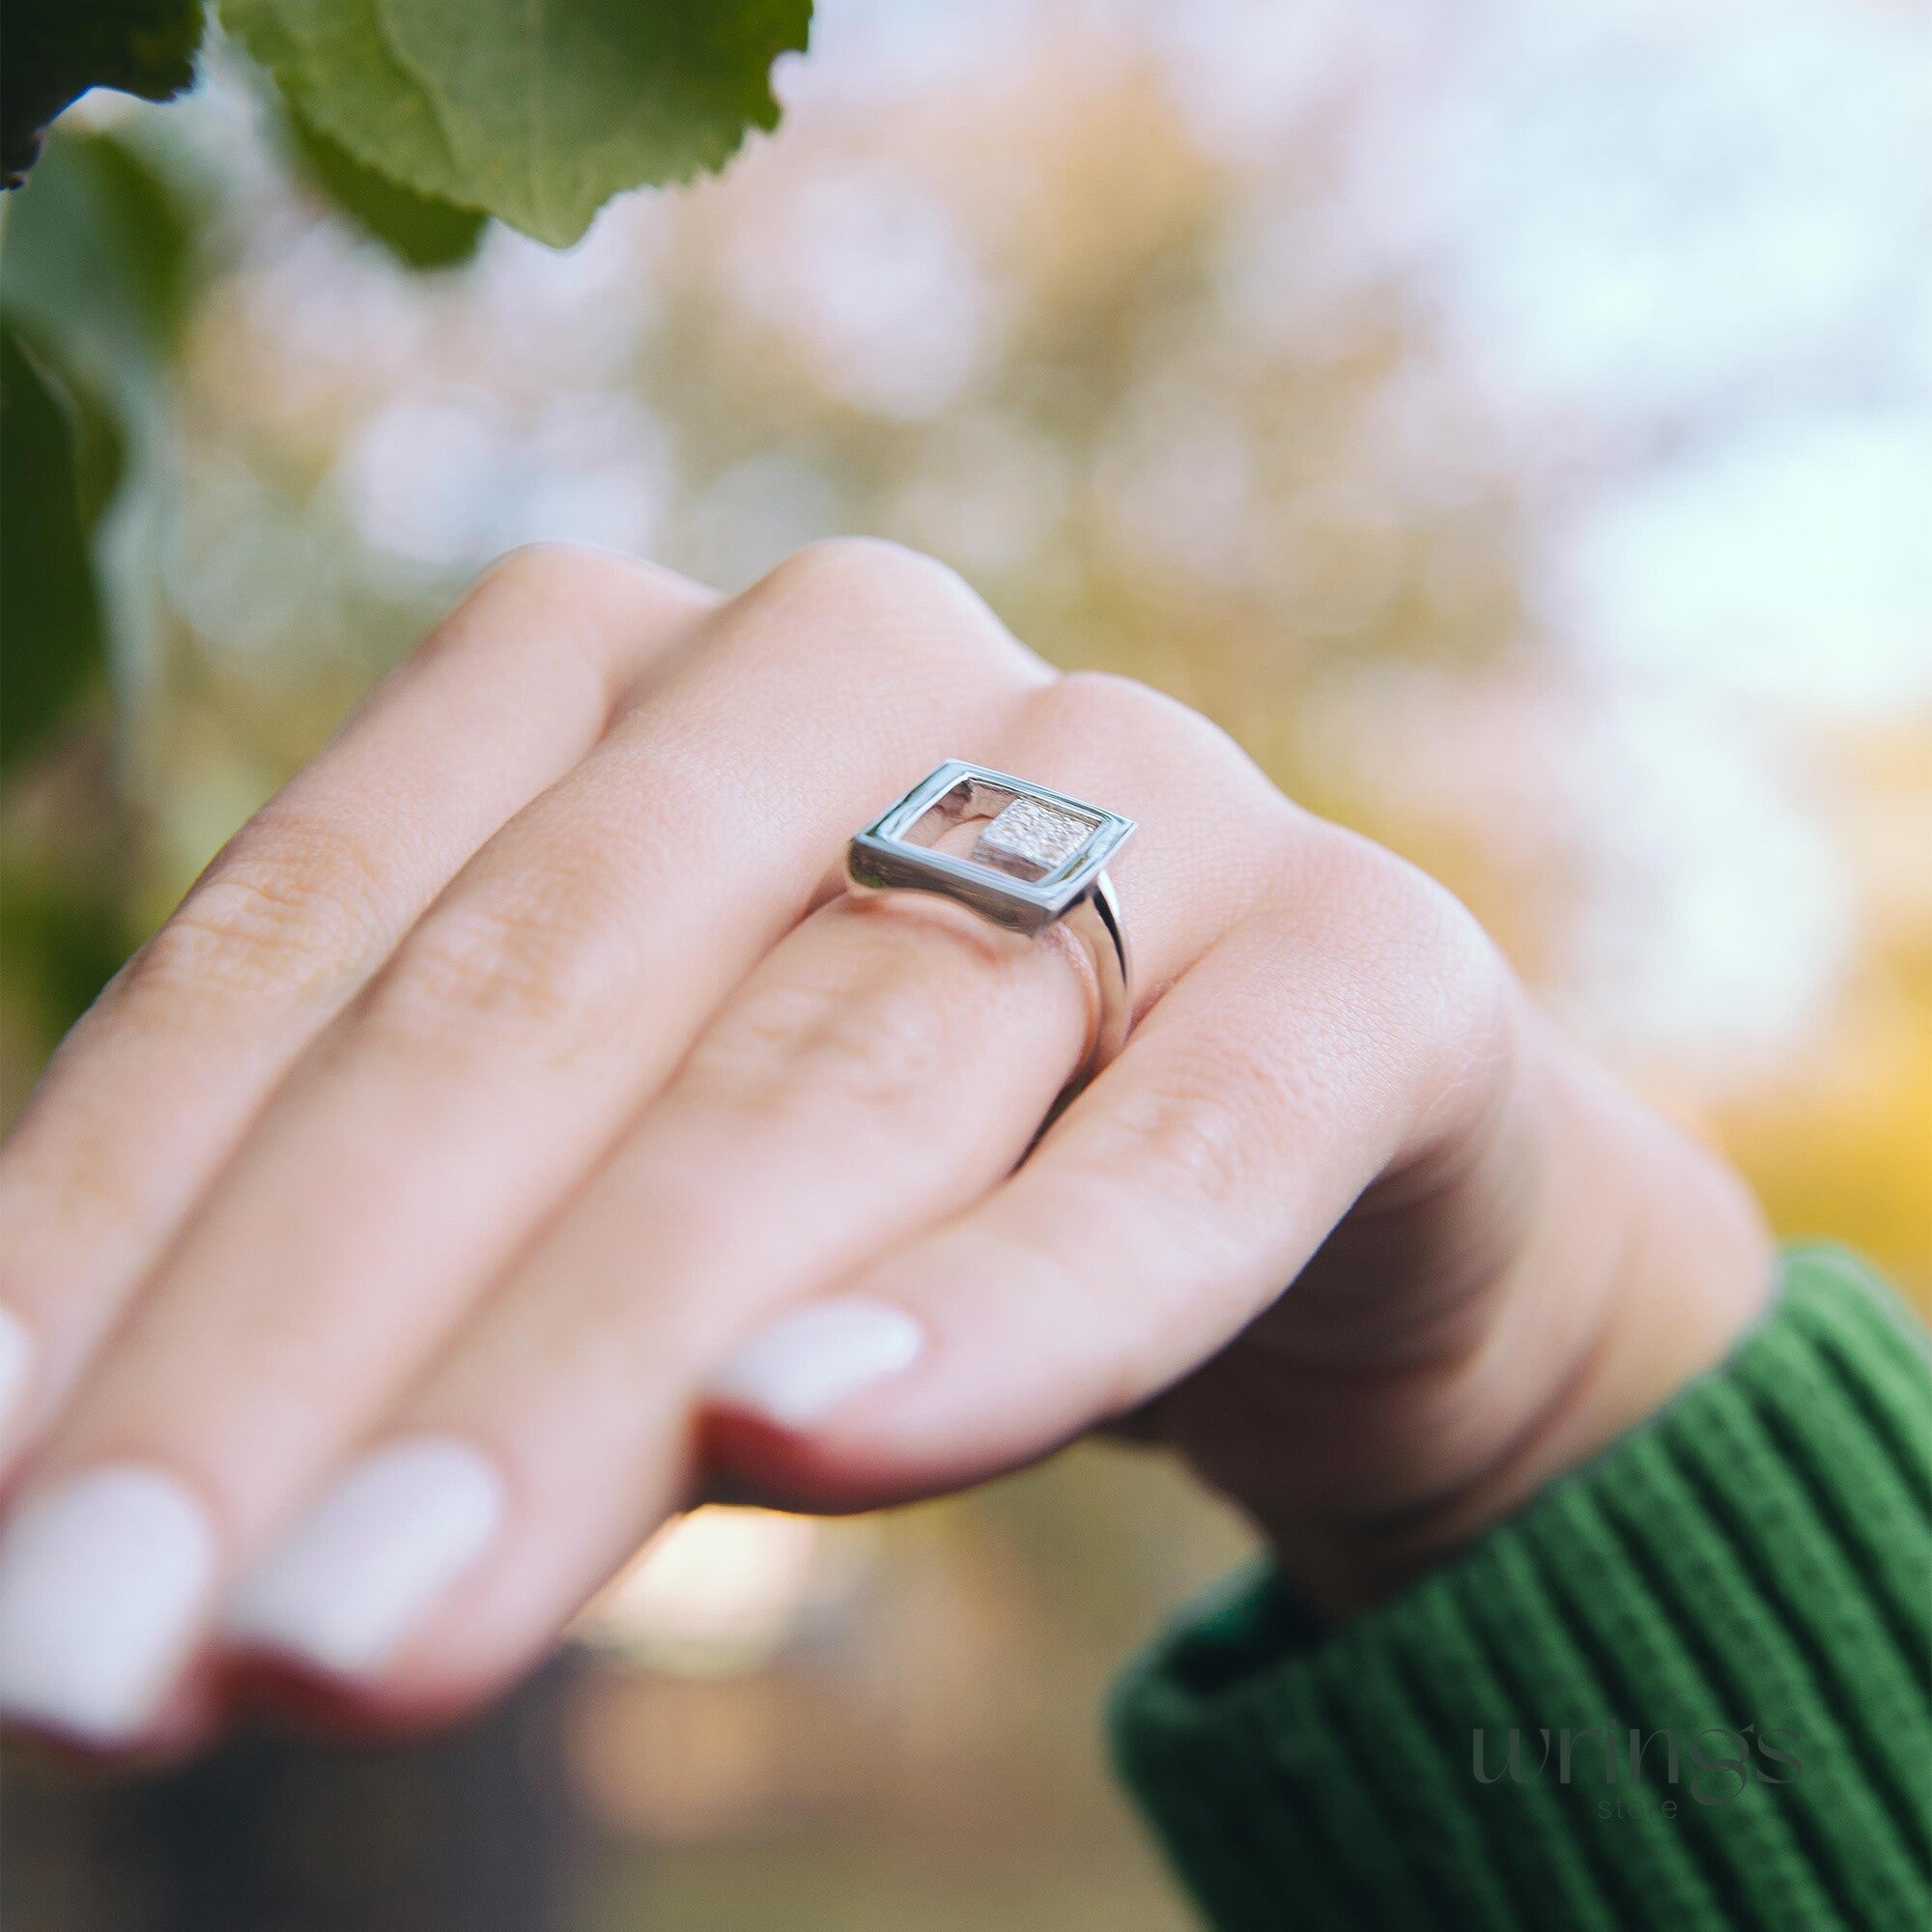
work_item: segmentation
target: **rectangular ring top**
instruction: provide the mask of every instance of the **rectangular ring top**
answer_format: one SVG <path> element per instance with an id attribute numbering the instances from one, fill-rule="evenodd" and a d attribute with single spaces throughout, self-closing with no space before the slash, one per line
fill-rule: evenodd
<path id="1" fill-rule="evenodd" d="M 995 923 L 1020 932 L 1037 933 L 1087 894 L 1108 861 L 1136 828 L 1133 820 L 1019 779 L 956 759 L 940 765 L 850 842 L 847 870 L 855 885 L 874 890 L 923 890 L 955 898 Z M 942 849 L 940 841 L 976 822 L 981 827 L 968 852 Z"/>

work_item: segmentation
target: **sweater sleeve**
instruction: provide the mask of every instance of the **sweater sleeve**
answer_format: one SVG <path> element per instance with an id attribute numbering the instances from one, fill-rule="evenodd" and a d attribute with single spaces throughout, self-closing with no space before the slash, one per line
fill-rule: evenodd
<path id="1" fill-rule="evenodd" d="M 1546 1929 L 1769 1932 L 1932 1929 L 1932 1352 L 1923 1330 L 1868 1272 L 1839 1251 L 1790 1251 L 1774 1309 L 1719 1370 L 1406 1594 L 1325 1634 L 1314 1628 L 1271 1571 L 1243 1578 L 1157 1644 L 1117 1689 L 1111 1723 L 1120 1765 L 1176 1865 L 1219 1932 L 1542 1932 Z"/>

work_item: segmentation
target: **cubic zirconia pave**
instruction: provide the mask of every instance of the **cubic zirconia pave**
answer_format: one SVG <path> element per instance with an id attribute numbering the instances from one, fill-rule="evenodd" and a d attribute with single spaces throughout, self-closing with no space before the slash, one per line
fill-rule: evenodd
<path id="1" fill-rule="evenodd" d="M 1095 824 L 1031 795 L 1016 796 L 987 823 L 979 836 L 972 854 L 977 862 L 1009 871 L 1018 870 L 1044 878 L 1078 852 L 1095 830 Z"/>

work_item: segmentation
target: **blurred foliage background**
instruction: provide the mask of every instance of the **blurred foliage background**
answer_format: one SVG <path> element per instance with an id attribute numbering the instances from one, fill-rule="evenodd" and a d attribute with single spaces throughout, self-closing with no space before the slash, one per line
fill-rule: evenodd
<path id="1" fill-rule="evenodd" d="M 580 243 L 559 253 L 476 214 L 385 203 L 218 43 L 191 98 L 163 109 L 96 93 L 67 116 L 9 213 L 0 269 L 7 550 L 46 563 L 8 579 L 10 680 L 22 633 L 72 639 L 61 685 L 10 682 L 0 727 L 0 1110 L 18 1107 L 58 1035 L 214 850 L 492 555 L 539 537 L 609 543 L 735 587 L 814 536 L 867 529 L 946 556 L 1050 657 L 1141 675 L 1211 713 L 1295 796 L 1405 850 L 1465 895 L 1563 1019 L 1625 1076 L 1721 1142 L 1759 1184 L 1781 1229 L 1857 1243 L 1932 1309 L 1932 15 L 1876 0 L 1579 0 L 1555 18 L 1525 1 L 1330 0 L 831 0 L 776 79 L 786 116 L 715 182 L 611 202 Z M 591 1611 L 581 1650 L 475 1746 L 525 1765 L 501 1804 L 556 1881 L 515 1925 L 1153 1932 L 1184 1922 L 1104 1776 L 1093 1713 L 1108 1674 L 1163 1611 L 1239 1556 L 1234 1525 L 1153 1463 L 1094 1448 L 979 1495 L 865 1523 L 709 1511 L 668 1531 Z M 183 1922 L 139 1873 L 174 1805 L 225 1804 L 216 1783 L 74 1810 L 58 1779 L 24 1796 L 50 1850 L 9 1861 L 25 1924 L 139 1928 Z M 428 1835 L 438 1775 L 384 1753 L 288 1815 L 309 1906 L 237 1923 L 380 1926 L 374 1911 L 315 1903 Z M 54 489 L 77 501 L 104 596 L 36 525 Z M 81 1858 L 130 1873 L 108 1918 L 63 1884 Z"/>

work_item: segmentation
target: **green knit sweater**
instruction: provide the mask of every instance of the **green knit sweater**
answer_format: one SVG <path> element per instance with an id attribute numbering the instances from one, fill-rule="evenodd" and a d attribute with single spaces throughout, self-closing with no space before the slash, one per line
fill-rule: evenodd
<path id="1" fill-rule="evenodd" d="M 1120 1687 L 1112 1719 L 1120 1763 L 1183 1877 L 1220 1931 L 1694 1932 L 1722 1927 L 1744 1932 L 1932 1932 L 1932 1350 L 1921 1328 L 1864 1269 L 1839 1252 L 1813 1249 L 1788 1255 L 1777 1305 L 1720 1369 L 1404 1596 L 1324 1635 L 1301 1613 L 1272 1573 L 1252 1577 L 1165 1639 Z"/>

